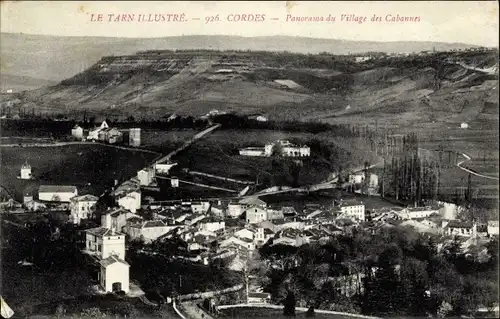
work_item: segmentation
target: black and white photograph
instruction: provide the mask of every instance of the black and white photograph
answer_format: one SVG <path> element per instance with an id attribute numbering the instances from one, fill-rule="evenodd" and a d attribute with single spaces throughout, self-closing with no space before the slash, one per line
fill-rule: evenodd
<path id="1" fill-rule="evenodd" d="M 499 318 L 499 3 L 495 1 L 1 1 L 0 9 L 0 284 L 1 318 L 99 318 L 258 319 L 305 318 L 334 319 Z"/>

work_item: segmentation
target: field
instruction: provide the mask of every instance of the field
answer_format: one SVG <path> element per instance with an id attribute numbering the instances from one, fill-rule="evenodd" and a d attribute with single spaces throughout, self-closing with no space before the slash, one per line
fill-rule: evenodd
<path id="1" fill-rule="evenodd" d="M 326 180 L 335 167 L 341 166 L 345 169 L 362 165 L 364 159 L 372 160 L 372 154 L 366 150 L 366 146 L 356 144 L 356 141 L 346 138 L 338 138 L 327 132 L 318 134 L 302 133 L 292 133 L 269 130 L 217 130 L 205 138 L 198 141 L 187 149 L 174 157 L 174 161 L 178 162 L 180 167 L 186 167 L 192 170 L 247 181 L 263 183 L 268 186 L 279 185 L 299 186 L 317 183 Z M 265 143 L 279 139 L 288 139 L 297 144 L 306 144 L 311 146 L 312 157 L 303 159 L 302 166 L 298 172 L 294 171 L 292 159 L 282 159 L 278 161 L 272 158 L 240 156 L 238 152 L 240 148 L 251 146 L 263 147 Z M 328 159 L 323 156 L 325 151 L 334 151 L 334 157 Z M 313 140 L 317 141 L 318 145 L 310 145 Z"/>
<path id="2" fill-rule="evenodd" d="M 250 308 L 242 307 L 240 308 L 232 308 L 221 310 L 221 314 L 217 318 L 223 319 L 234 318 L 250 318 L 259 319 L 270 318 L 281 319 L 290 318 L 283 315 L 283 310 L 278 309 L 258 308 Z M 326 319 L 343 319 L 352 318 L 354 317 L 341 315 L 325 314 L 315 313 L 315 318 Z M 295 318 L 305 318 L 305 312 L 296 310 L 296 314 Z"/>
<path id="3" fill-rule="evenodd" d="M 7 188 L 18 200 L 22 199 L 23 193 L 30 192 L 36 195 L 39 184 L 60 184 L 77 186 L 79 194 L 91 193 L 97 196 L 113 185 L 115 179 L 122 182 L 132 177 L 147 163 L 153 159 L 156 155 L 137 151 L 128 151 L 97 144 L 95 145 L 72 145 L 57 147 L 29 147 L 1 148 L 1 161 L 0 171 L 2 178 L 1 182 L 3 187 Z M 16 178 L 20 173 L 20 167 L 26 160 L 32 167 L 33 180 L 21 180 Z"/>

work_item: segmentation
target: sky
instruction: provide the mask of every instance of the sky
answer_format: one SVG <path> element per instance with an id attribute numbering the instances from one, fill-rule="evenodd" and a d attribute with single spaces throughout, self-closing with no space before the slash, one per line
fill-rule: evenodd
<path id="1" fill-rule="evenodd" d="M 457 42 L 469 44 L 498 47 L 499 38 L 498 1 L 357 1 L 316 1 L 312 2 L 290 1 L 241 1 L 237 2 L 225 1 L 155 1 L 108 1 L 39 1 L 1 1 L 1 32 L 69 36 L 96 36 L 119 37 L 159 37 L 189 35 L 214 35 L 263 36 L 282 35 L 335 39 L 374 41 L 424 41 Z M 181 14 L 184 13 L 186 22 L 137 22 L 138 15 L 161 14 Z M 238 14 L 266 15 L 263 22 L 229 22 L 230 18 Z M 295 17 L 322 17 L 335 16 L 337 21 L 298 22 L 286 21 L 288 15 Z M 134 14 L 134 21 L 108 22 L 109 14 Z M 421 18 L 419 22 L 385 22 L 387 15 Z M 342 14 L 368 18 L 364 23 L 339 21 Z M 382 22 L 371 22 L 370 18 L 375 15 L 381 17 Z M 92 17 L 97 18 L 97 14 L 103 14 L 103 21 L 91 21 Z M 219 21 L 206 23 L 205 19 L 218 16 Z"/>

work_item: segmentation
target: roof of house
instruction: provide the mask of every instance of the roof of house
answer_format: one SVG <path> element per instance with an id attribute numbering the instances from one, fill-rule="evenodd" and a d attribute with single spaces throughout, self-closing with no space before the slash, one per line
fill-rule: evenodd
<path id="1" fill-rule="evenodd" d="M 142 224 L 142 228 L 148 228 L 159 227 L 163 227 L 167 225 L 162 221 L 158 220 L 155 221 L 146 221 Z"/>
<path id="2" fill-rule="evenodd" d="M 90 201 L 98 201 L 99 198 L 96 196 L 88 194 L 85 195 L 77 196 L 71 198 L 72 203 L 73 202 Z"/>
<path id="3" fill-rule="evenodd" d="M 467 222 L 459 220 L 450 220 L 446 226 L 446 228 L 472 228 L 473 226 L 474 225 L 470 222 Z"/>
<path id="4" fill-rule="evenodd" d="M 127 266 L 130 266 L 127 262 L 113 255 L 101 260 L 100 263 L 105 268 L 115 263 L 121 263 Z"/>
<path id="5" fill-rule="evenodd" d="M 355 199 L 349 199 L 345 200 L 342 200 L 340 204 L 340 206 L 353 206 L 364 205 L 362 201 Z"/>
<path id="6" fill-rule="evenodd" d="M 41 185 L 39 188 L 39 193 L 53 192 L 57 192 L 64 193 L 69 192 L 73 193 L 77 190 L 76 186 L 62 185 Z"/>
<path id="7" fill-rule="evenodd" d="M 240 204 L 251 205 L 259 206 L 263 206 L 268 205 L 264 201 L 256 197 L 248 197 L 250 198 L 245 198 L 239 201 Z"/>
<path id="8" fill-rule="evenodd" d="M 117 236 L 124 235 L 119 232 L 103 227 L 96 227 L 98 228 L 94 228 L 85 230 L 87 232 L 99 237 L 108 236 Z"/>

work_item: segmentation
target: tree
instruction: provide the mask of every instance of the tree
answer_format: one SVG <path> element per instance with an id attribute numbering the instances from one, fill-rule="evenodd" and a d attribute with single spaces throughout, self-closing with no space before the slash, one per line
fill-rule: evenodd
<path id="1" fill-rule="evenodd" d="M 293 291 L 289 290 L 288 289 L 286 298 L 284 301 L 284 308 L 283 312 L 284 316 L 295 316 L 295 308 L 296 304 L 295 295 Z"/>

